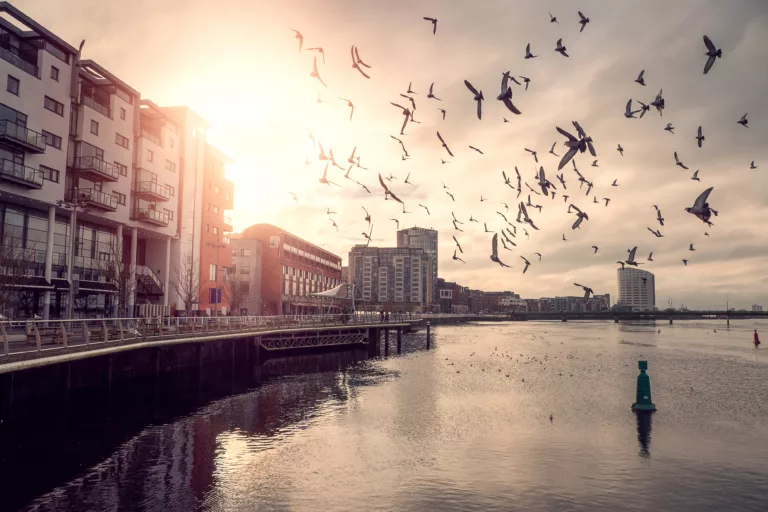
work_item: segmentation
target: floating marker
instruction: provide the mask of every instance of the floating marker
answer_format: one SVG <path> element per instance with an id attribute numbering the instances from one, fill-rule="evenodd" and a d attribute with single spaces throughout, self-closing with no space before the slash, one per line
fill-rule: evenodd
<path id="1" fill-rule="evenodd" d="M 638 361 L 638 365 L 640 372 L 637 378 L 637 383 L 636 402 L 632 406 L 632 411 L 656 411 L 656 407 L 651 398 L 651 390 L 650 379 L 646 372 L 648 365 L 647 361 Z"/>

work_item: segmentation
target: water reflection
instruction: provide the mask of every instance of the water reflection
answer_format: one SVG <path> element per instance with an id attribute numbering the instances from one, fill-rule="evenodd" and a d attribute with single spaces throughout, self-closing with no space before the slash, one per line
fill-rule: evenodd
<path id="1" fill-rule="evenodd" d="M 640 449 L 639 456 L 645 458 L 650 458 L 650 449 L 653 411 L 635 411 L 637 423 L 637 436 Z"/>

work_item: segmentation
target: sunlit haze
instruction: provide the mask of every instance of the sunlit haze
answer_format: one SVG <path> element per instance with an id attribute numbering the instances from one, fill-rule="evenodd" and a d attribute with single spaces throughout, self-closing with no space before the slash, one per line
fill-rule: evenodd
<path id="1" fill-rule="evenodd" d="M 234 223 L 238 232 L 259 221 L 272 223 L 346 258 L 352 245 L 365 242 L 364 205 L 373 217 L 373 246 L 395 246 L 395 222 L 440 230 L 440 277 L 480 290 L 511 290 L 525 297 L 579 294 L 572 282 L 588 284 L 595 292 L 616 294 L 616 261 L 626 259 L 627 249 L 637 246 L 642 268 L 656 274 L 657 305 L 664 308 L 668 298 L 692 308 L 723 307 L 728 296 L 732 307 L 749 309 L 752 303 L 768 304 L 768 192 L 768 3 L 762 1 L 582 2 L 439 1 L 289 0 L 278 2 L 175 0 L 135 0 L 131 2 L 25 0 L 13 4 L 73 45 L 85 38 L 84 58 L 92 59 L 160 105 L 188 105 L 211 123 L 209 138 L 235 161 L 228 170 L 236 185 Z M 517 249 L 498 254 L 512 269 L 503 269 L 489 259 L 492 235 L 483 231 L 483 221 L 494 232 L 505 226 L 497 210 L 514 222 L 519 201 L 528 199 L 525 184 L 521 196 L 503 184 L 502 170 L 513 177 L 517 165 L 524 181 L 536 188 L 534 160 L 523 148 L 535 149 L 549 179 L 558 187 L 556 198 L 531 196 L 544 210 L 528 209 L 540 230 L 526 238 L 518 224 Z M 590 153 L 576 155 L 577 168 L 596 187 L 587 197 L 570 163 L 564 169 L 570 200 L 565 204 L 555 175 L 559 158 L 547 153 L 554 142 L 557 155 L 568 151 L 554 126 L 573 132 L 571 121 L 578 120 L 595 142 L 600 167 L 593 167 Z M 350 176 L 370 188 L 371 195 L 332 166 L 327 177 L 342 187 L 319 184 L 324 167 L 306 132 L 308 128 L 344 168 L 354 146 L 365 170 L 354 167 Z M 531 78 L 529 89 L 512 83 L 517 117 L 496 100 L 504 71 Z M 719 214 L 710 228 L 684 210 L 709 186 L 715 187 L 708 201 Z M 666 102 L 663 118 L 653 109 L 640 120 L 622 116 L 628 99 L 650 103 L 662 88 Z M 408 106 L 405 92 L 412 81 L 417 119 L 399 136 L 403 115 L 390 101 Z M 705 61 L 704 33 L 724 52 L 707 75 L 701 74 Z M 395 201 L 385 201 L 377 176 L 397 176 L 388 186 L 405 202 L 406 215 Z M 478 121 L 465 78 L 484 92 L 483 119 Z M 350 48 L 354 44 L 370 68 L 368 80 L 351 67 Z M 570 229 L 576 216 L 565 213 L 571 202 L 590 214 L 579 230 Z M 463 245 L 465 264 L 452 260 L 454 233 Z M 315 57 L 327 89 L 309 75 Z M 456 156 L 450 159 L 435 136 L 438 129 Z M 401 137 L 412 158 L 403 161 L 400 147 L 389 135 Z M 558 37 L 568 49 L 568 59 L 553 51 Z M 700 150 L 694 137 L 700 124 L 707 139 Z M 577 9 L 591 18 L 581 34 Z M 291 29 L 300 30 L 305 38 L 302 53 Z M 666 225 L 659 227 L 653 205 L 661 207 Z M 423 15 L 439 18 L 436 36 Z M 356 105 L 351 123 L 347 104 L 338 97 L 348 98 Z M 431 82 L 441 102 L 425 98 Z M 524 60 L 526 43 L 539 58 Z M 690 171 L 675 166 L 675 150 Z M 451 211 L 464 223 L 454 232 Z M 521 254 L 533 263 L 524 276 Z M 646 87 L 633 82 L 643 68 Z M 329 220 L 327 209 L 334 210 L 338 233 Z M 658 239 L 645 228 L 661 229 L 665 237 Z M 749 129 L 736 123 L 749 112 Z M 326 63 L 318 53 L 306 49 L 322 46 Z M 663 129 L 668 123 L 675 125 L 674 135 Z M 561 22 L 549 23 L 548 10 Z M 690 180 L 697 168 L 701 182 Z M 445 194 L 443 181 L 457 201 Z M 445 122 L 437 108 L 447 109 Z M 429 206 L 430 217 L 418 204 Z"/>

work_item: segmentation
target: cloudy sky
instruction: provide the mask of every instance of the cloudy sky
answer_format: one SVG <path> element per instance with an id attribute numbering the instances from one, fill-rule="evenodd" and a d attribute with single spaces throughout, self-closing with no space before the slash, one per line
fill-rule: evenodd
<path id="1" fill-rule="evenodd" d="M 652 251 L 654 261 L 641 267 L 656 273 L 657 305 L 665 308 L 668 298 L 691 307 L 724 307 L 727 295 L 738 308 L 768 302 L 768 84 L 768 3 L 761 0 L 716 1 L 568 2 L 361 0 L 285 0 L 278 2 L 243 0 L 136 0 L 129 2 L 23 0 L 14 4 L 74 45 L 86 37 L 85 58 L 94 59 L 160 105 L 188 105 L 212 122 L 215 143 L 237 161 L 229 171 L 236 184 L 234 221 L 238 231 L 256 222 L 273 222 L 346 258 L 350 246 L 364 241 L 364 205 L 372 215 L 374 245 L 395 245 L 395 222 L 440 230 L 440 276 L 474 288 L 515 291 L 526 297 L 574 294 L 573 280 L 616 296 L 616 263 L 636 244 L 640 262 Z M 527 239 L 518 228 L 517 249 L 499 254 L 513 269 L 502 269 L 489 260 L 491 236 L 482 229 L 500 230 L 505 224 L 496 211 L 516 216 L 517 193 L 503 185 L 502 170 L 513 176 L 516 165 L 527 183 L 534 185 L 535 163 L 524 147 L 537 150 L 548 177 L 558 186 L 556 198 L 531 197 L 544 211 L 528 210 L 540 229 Z M 589 214 L 589 221 L 575 232 L 555 176 L 559 159 L 547 153 L 554 141 L 558 155 L 565 150 L 555 125 L 570 130 L 577 119 L 596 142 L 599 168 L 588 154 L 576 156 L 577 167 L 596 187 L 587 197 L 570 165 L 564 169 L 570 200 Z M 318 182 L 324 168 L 307 135 L 307 128 L 343 166 L 355 146 L 366 170 L 354 168 L 350 176 L 370 187 L 370 195 L 334 167 L 328 177 L 343 187 L 328 187 Z M 420 124 L 409 124 L 402 138 L 412 158 L 403 162 L 399 145 L 388 136 L 398 135 L 403 115 L 388 102 L 400 102 L 412 81 Z M 532 78 L 528 92 L 513 84 L 513 100 L 523 114 L 515 117 L 496 100 L 503 71 Z M 715 186 L 709 202 L 720 213 L 711 229 L 683 210 L 708 186 Z M 649 103 L 663 87 L 666 104 L 663 120 L 655 111 L 638 120 L 622 116 L 628 98 Z M 390 188 L 406 202 L 406 215 L 394 201 L 385 201 L 376 174 L 395 175 Z M 705 77 L 704 33 L 724 52 Z M 349 49 L 353 43 L 371 68 L 369 81 L 352 69 Z M 316 45 L 324 48 L 327 62 L 318 67 L 328 89 L 309 76 Z M 481 122 L 464 78 L 483 90 L 486 100 Z M 452 260 L 454 233 L 463 246 L 466 265 Z M 456 155 L 449 159 L 434 134 L 438 129 Z M 303 32 L 305 51 L 299 54 L 291 28 Z M 568 60 L 553 51 L 558 37 L 568 49 Z M 659 205 L 666 220 L 663 228 L 656 223 L 653 204 Z M 579 34 L 578 8 L 592 20 Z M 700 124 L 707 139 L 700 150 L 694 138 Z M 440 19 L 436 36 L 422 16 Z M 451 211 L 464 222 L 459 233 L 451 225 Z M 337 97 L 349 98 L 356 106 L 351 123 L 347 105 Z M 430 82 L 442 102 L 425 98 Z M 674 166 L 675 150 L 691 171 Z M 524 60 L 525 46 L 530 42 L 536 59 Z M 735 123 L 748 111 L 750 129 Z M 633 81 L 644 68 L 646 88 Z M 660 228 L 665 238 L 655 238 L 646 228 Z M 521 255 L 533 263 L 524 276 Z M 444 192 L 442 182 L 455 194 L 455 203 Z M 675 134 L 664 131 L 667 121 L 675 126 Z M 689 179 L 698 168 L 701 183 Z M 611 197 L 609 206 L 592 202 Z M 548 11 L 561 23 L 549 23 Z M 402 183 L 408 174 L 415 187 Z M 443 122 L 438 107 L 448 110 Z M 418 204 L 429 206 L 430 217 Z M 297 193 L 298 206 L 288 192 Z"/>

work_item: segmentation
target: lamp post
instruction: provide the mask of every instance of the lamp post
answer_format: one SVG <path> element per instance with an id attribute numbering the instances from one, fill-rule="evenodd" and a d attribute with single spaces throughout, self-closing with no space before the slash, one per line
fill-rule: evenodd
<path id="1" fill-rule="evenodd" d="M 69 240 L 67 270 L 67 280 L 69 284 L 69 295 L 67 303 L 66 319 L 71 319 L 73 314 L 74 292 L 74 283 L 72 279 L 72 272 L 74 264 L 75 251 L 74 249 L 77 237 L 77 215 L 78 209 L 85 213 L 89 211 L 87 207 L 88 203 L 85 197 L 77 196 L 77 187 L 71 191 L 75 193 L 70 195 L 70 199 L 60 200 L 56 202 L 58 206 L 72 211 L 70 236 Z"/>
<path id="2" fill-rule="evenodd" d="M 206 245 L 218 248 L 217 249 L 216 264 L 215 295 L 214 312 L 214 316 L 218 316 L 220 292 L 219 291 L 219 259 L 220 249 L 226 247 L 226 245 L 219 242 L 220 238 L 217 243 L 213 243 L 209 242 Z"/>

